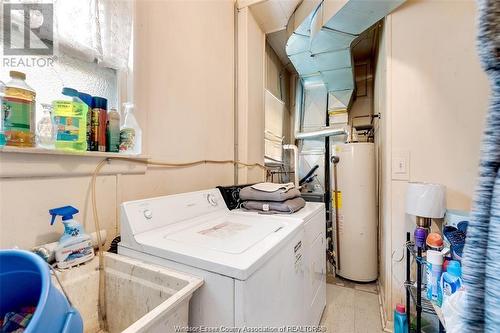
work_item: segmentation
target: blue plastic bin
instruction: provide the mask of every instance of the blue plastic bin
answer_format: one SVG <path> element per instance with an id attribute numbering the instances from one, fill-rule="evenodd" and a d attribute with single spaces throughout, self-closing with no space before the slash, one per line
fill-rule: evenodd
<path id="1" fill-rule="evenodd" d="M 83 323 L 79 312 L 71 306 L 66 298 L 51 282 L 49 267 L 41 258 L 31 252 L 20 250 L 0 250 L 0 315 L 2 319 L 6 313 L 19 311 L 22 306 L 36 306 L 36 310 L 24 333 L 45 333 L 49 332 L 74 333 L 83 333 Z"/>

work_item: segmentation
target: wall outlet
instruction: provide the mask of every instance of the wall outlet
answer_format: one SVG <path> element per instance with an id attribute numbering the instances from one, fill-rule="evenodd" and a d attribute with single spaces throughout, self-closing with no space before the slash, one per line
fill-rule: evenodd
<path id="1" fill-rule="evenodd" d="M 408 181 L 410 178 L 410 151 L 394 151 L 392 155 L 392 163 L 391 168 L 392 180 L 403 180 Z"/>

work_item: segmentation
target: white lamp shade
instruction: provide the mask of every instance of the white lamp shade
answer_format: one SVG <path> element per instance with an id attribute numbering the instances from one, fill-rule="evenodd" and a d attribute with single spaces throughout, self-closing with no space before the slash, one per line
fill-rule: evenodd
<path id="1" fill-rule="evenodd" d="M 445 185 L 420 182 L 410 182 L 408 185 L 406 199 L 406 213 L 417 216 L 428 218 L 443 218 L 446 210 L 446 190 Z"/>

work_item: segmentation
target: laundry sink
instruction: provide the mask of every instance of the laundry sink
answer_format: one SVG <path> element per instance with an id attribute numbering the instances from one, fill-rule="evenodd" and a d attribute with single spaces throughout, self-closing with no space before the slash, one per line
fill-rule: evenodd
<path id="1" fill-rule="evenodd" d="M 69 269 L 56 272 L 71 302 L 79 311 L 84 320 L 84 333 L 105 332 L 113 333 L 118 332 L 174 332 L 177 327 L 187 327 L 189 303 L 192 295 L 203 283 L 202 279 L 119 255 L 106 252 L 104 256 L 105 266 L 104 274 L 105 280 L 104 288 L 107 319 L 107 331 L 100 327 L 98 313 L 98 298 L 99 282 L 98 257 L 83 265 Z M 58 285 L 53 276 L 54 285 Z"/>

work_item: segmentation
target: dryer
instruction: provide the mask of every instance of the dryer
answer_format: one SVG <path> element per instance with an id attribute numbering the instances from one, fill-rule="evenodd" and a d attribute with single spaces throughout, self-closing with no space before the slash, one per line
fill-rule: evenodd
<path id="1" fill-rule="evenodd" d="M 275 218 L 288 223 L 299 223 L 304 231 L 303 243 L 304 249 L 304 271 L 305 275 L 304 302 L 304 312 L 306 316 L 306 325 L 318 325 L 321 319 L 324 310 L 326 306 L 326 252 L 327 248 L 326 237 L 326 223 L 325 204 L 316 202 L 306 202 L 306 206 L 294 214 L 281 214 L 271 215 Z M 270 216 L 240 209 L 234 209 L 232 213 L 247 216 L 254 216 L 265 220 Z"/>

